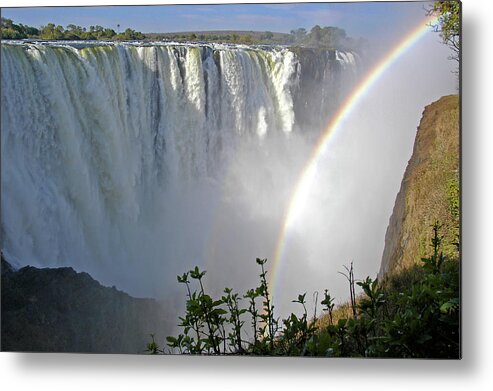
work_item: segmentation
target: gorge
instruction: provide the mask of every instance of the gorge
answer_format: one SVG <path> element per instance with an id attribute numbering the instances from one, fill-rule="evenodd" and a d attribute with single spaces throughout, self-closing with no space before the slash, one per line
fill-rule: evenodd
<path id="1" fill-rule="evenodd" d="M 368 65 L 355 53 L 334 50 L 211 44 L 46 42 L 26 43 L 2 42 L 2 199 L 1 246 L 5 258 L 16 267 L 70 267 L 89 274 L 104 285 L 115 287 L 137 297 L 165 298 L 168 303 L 182 302 L 183 292 L 176 282 L 176 275 L 197 265 L 208 271 L 208 288 L 219 292 L 231 283 L 240 291 L 253 286 L 257 272 L 254 257 L 272 257 L 291 192 L 322 130 Z M 392 127 L 400 112 L 388 114 L 389 100 L 372 102 L 365 111 L 359 113 L 323 161 L 303 219 L 297 223 L 287 242 L 280 302 L 289 302 L 281 311 L 287 311 L 293 295 L 301 289 L 319 290 L 329 286 L 337 297 L 345 298 L 345 283 L 336 276 L 342 265 L 354 259 L 357 266 L 375 262 L 368 267 L 376 272 L 382 252 L 385 229 L 408 156 L 414 137 L 412 126 L 404 137 Z"/>

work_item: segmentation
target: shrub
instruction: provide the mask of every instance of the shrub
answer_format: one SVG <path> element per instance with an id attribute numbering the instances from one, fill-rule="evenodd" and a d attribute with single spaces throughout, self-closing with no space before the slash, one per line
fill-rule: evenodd
<path id="1" fill-rule="evenodd" d="M 183 332 L 176 337 L 167 336 L 167 353 L 198 354 L 215 354 L 350 357 L 454 358 L 460 358 L 460 343 L 459 322 L 460 318 L 459 265 L 457 260 L 447 259 L 440 250 L 442 239 L 439 234 L 440 226 L 438 222 L 433 225 L 432 256 L 422 259 L 422 265 L 419 269 L 413 268 L 388 278 L 382 283 L 369 277 L 360 281 L 355 280 L 352 263 L 343 275 L 347 278 L 351 294 L 351 303 L 334 309 L 334 300 L 326 289 L 321 303 L 324 311 L 323 319 L 309 318 L 306 307 L 306 293 L 300 294 L 295 301 L 304 309 L 300 317 L 293 313 L 280 322 L 275 316 L 267 282 L 266 259 L 256 259 L 260 267 L 259 286 L 251 289 L 241 296 L 230 288 L 225 288 L 222 298 L 215 300 L 205 292 L 202 280 L 206 272 L 196 267 L 178 278 L 179 283 L 185 284 L 187 292 L 186 311 L 184 316 L 179 318 Z M 147 346 L 147 351 L 154 354 L 166 352 L 153 339 Z M 253 338 L 245 339 L 247 323 L 251 328 Z M 362 288 L 362 293 L 356 298 L 354 284 Z M 246 298 L 249 306 L 241 307 L 241 301 Z M 197 290 L 191 291 L 192 279 L 195 283 Z"/>

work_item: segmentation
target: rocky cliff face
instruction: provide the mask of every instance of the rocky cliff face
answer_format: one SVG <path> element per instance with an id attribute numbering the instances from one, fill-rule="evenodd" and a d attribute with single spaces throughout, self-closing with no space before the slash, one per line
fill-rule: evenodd
<path id="1" fill-rule="evenodd" d="M 134 298 L 114 288 L 104 287 L 86 273 L 78 273 L 68 267 L 53 269 L 39 269 L 28 266 L 16 271 L 2 257 L 1 320 L 1 351 L 64 352 L 108 353 L 144 353 L 146 345 L 150 340 L 149 333 L 155 333 L 161 342 L 171 331 L 177 317 L 156 300 Z"/>
<path id="2" fill-rule="evenodd" d="M 440 232 L 443 236 L 442 247 L 444 254 L 449 257 L 458 257 L 459 213 L 459 101 L 458 96 L 445 96 L 425 108 L 416 136 L 413 153 L 405 172 L 385 237 L 385 244 L 379 276 L 381 278 L 388 273 L 394 273 L 420 262 L 421 258 L 431 254 L 430 240 L 432 233 L 431 225 L 437 220 L 442 226 Z"/>
<path id="3" fill-rule="evenodd" d="M 298 59 L 297 64 L 298 84 L 293 87 L 293 107 L 296 120 L 302 131 L 313 129 L 319 130 L 326 125 L 342 100 L 352 88 L 358 78 L 360 65 L 358 56 L 351 52 L 342 52 L 334 50 L 295 47 L 290 49 Z"/>

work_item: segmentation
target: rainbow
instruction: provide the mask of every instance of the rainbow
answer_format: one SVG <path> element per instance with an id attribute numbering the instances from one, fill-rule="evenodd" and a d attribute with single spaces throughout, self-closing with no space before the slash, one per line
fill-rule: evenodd
<path id="1" fill-rule="evenodd" d="M 386 71 L 405 53 L 430 30 L 430 25 L 436 24 L 437 16 L 431 16 L 422 21 L 397 43 L 365 76 L 348 95 L 346 99 L 341 105 L 319 138 L 306 164 L 290 197 L 288 206 L 285 212 L 282 225 L 277 240 L 273 258 L 273 264 L 269 284 L 274 298 L 279 297 L 278 294 L 281 266 L 288 233 L 290 229 L 302 210 L 316 174 L 318 164 L 321 158 L 327 150 L 334 137 L 343 127 L 344 122 L 365 95 Z"/>

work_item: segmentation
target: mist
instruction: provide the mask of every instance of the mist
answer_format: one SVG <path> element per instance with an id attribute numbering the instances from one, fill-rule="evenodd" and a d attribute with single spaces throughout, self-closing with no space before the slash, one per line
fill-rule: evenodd
<path id="1" fill-rule="evenodd" d="M 290 198 L 331 112 L 377 59 L 389 51 L 395 43 L 385 45 L 366 36 L 369 43 L 368 57 L 358 58 L 358 71 L 333 73 L 321 96 L 330 97 L 330 110 L 320 112 L 320 126 L 303 126 L 292 113 L 298 111 L 287 87 L 297 75 L 293 59 L 285 54 L 271 54 L 277 71 L 265 75 L 266 66 L 247 65 L 243 79 L 234 73 L 248 57 L 240 50 L 234 56 L 222 53 L 224 83 L 230 86 L 220 94 L 211 54 L 201 53 L 208 63 L 199 70 L 196 60 L 183 47 L 175 64 L 173 49 L 165 48 L 155 54 L 146 49 L 120 47 L 93 55 L 100 68 L 86 68 L 91 82 L 80 89 L 82 65 L 72 65 L 74 49 L 69 49 L 59 64 L 41 49 L 36 59 L 52 65 L 35 70 L 55 74 L 39 81 L 14 72 L 30 72 L 27 60 L 23 62 L 23 70 L 13 69 L 13 57 L 2 55 L 2 212 L 2 247 L 8 259 L 20 266 L 71 266 L 80 271 L 86 271 L 103 284 L 115 286 L 135 296 L 171 300 L 183 305 L 185 291 L 175 278 L 196 265 L 206 270 L 205 287 L 216 296 L 227 286 L 241 292 L 259 285 L 256 258 L 267 258 L 270 269 Z M 339 304 L 349 298 L 347 283 L 338 272 L 353 261 L 356 278 L 375 277 L 380 265 L 386 228 L 413 144 L 423 108 L 441 96 L 457 92 L 453 64 L 447 57 L 448 51 L 435 34 L 428 34 L 387 71 L 356 106 L 319 161 L 316 176 L 302 211 L 286 234 L 279 270 L 275 301 L 278 316 L 298 309 L 290 301 L 306 291 L 308 297 L 327 288 Z M 37 141 L 14 133 L 20 129 L 35 129 L 43 136 Z M 108 76 L 103 67 L 123 61 L 120 75 Z M 6 79 L 15 73 L 20 89 Z M 207 89 L 200 85 L 204 72 L 208 79 Z M 80 91 L 82 98 L 76 100 L 70 91 Z M 252 64 L 268 63 L 259 56 Z M 187 76 L 180 85 L 179 71 Z M 169 71 L 157 68 L 159 60 Z M 155 80 L 161 73 L 172 77 Z M 130 103 L 128 114 L 120 109 Z M 46 102 L 40 109 L 35 100 Z M 151 91 L 142 98 L 139 91 Z M 24 98 L 22 108 L 15 104 Z M 126 80 L 119 90 L 119 80 Z"/>
<path id="2" fill-rule="evenodd" d="M 278 312 L 284 316 L 291 311 L 300 311 L 291 301 L 300 293 L 306 292 L 310 302 L 315 291 L 321 294 L 327 288 L 339 304 L 349 299 L 348 282 L 338 272 L 353 262 L 357 279 L 376 276 L 380 267 L 386 230 L 407 163 L 411 156 L 416 132 L 424 107 L 444 95 L 457 93 L 457 79 L 453 72 L 456 64 L 447 58 L 450 53 L 435 34 L 427 34 L 390 67 L 353 110 L 350 117 L 333 139 L 318 165 L 317 173 L 302 213 L 287 233 L 281 263 L 275 300 Z M 253 259 L 257 257 L 272 259 L 289 197 L 317 139 L 312 132 L 308 138 L 305 134 L 291 134 L 289 138 L 268 138 L 261 150 L 244 145 L 229 169 L 231 175 L 226 180 L 206 253 L 207 285 L 215 290 L 230 285 L 241 291 L 256 286 L 259 270 Z M 370 39 L 371 57 L 375 62 L 395 45 L 379 46 Z"/>

